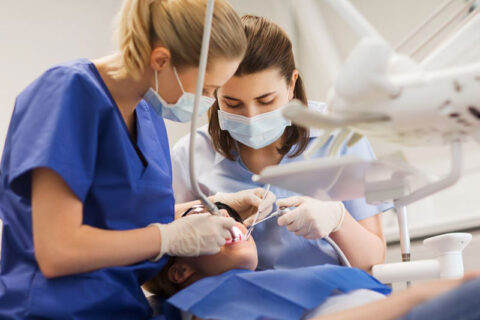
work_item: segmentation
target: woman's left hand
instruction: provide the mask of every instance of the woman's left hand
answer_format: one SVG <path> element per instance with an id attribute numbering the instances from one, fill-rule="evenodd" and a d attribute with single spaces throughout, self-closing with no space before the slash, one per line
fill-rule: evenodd
<path id="1" fill-rule="evenodd" d="M 265 195 L 266 190 L 262 188 L 257 188 L 244 190 L 234 193 L 217 193 L 214 197 L 214 202 L 218 201 L 227 204 L 239 214 L 242 219 L 246 219 L 259 211 L 261 215 L 270 213 L 272 211 L 273 205 L 276 199 L 275 195 L 269 191 L 263 202 L 262 200 Z"/>
<path id="2" fill-rule="evenodd" d="M 342 202 L 326 201 L 321 201 L 313 198 L 300 196 L 296 196 L 283 199 L 277 201 L 277 207 L 296 207 L 296 208 L 279 217 L 277 221 L 280 226 L 286 226 L 289 231 L 293 232 L 298 236 L 302 236 L 308 239 L 318 239 L 326 237 L 331 233 L 339 230 L 342 224 L 344 217 L 347 212 Z"/>

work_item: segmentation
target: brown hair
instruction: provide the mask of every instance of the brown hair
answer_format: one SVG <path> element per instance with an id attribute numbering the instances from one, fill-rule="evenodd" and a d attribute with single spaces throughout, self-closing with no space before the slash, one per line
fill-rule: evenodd
<path id="1" fill-rule="evenodd" d="M 278 68 L 288 84 L 296 67 L 291 42 L 286 34 L 279 26 L 265 18 L 251 15 L 245 15 L 241 19 L 247 39 L 247 50 L 245 55 L 234 76 L 240 76 L 247 75 L 262 71 L 271 68 Z M 222 131 L 219 124 L 218 115 L 219 106 L 218 99 L 209 111 L 209 125 L 208 129 L 209 133 L 212 138 L 215 150 L 230 160 L 235 160 L 232 152 L 235 147 L 235 141 L 231 136 L 228 131 Z M 287 127 L 283 135 L 284 140 L 283 145 L 277 150 L 280 154 L 284 155 L 288 153 L 295 144 L 296 146 L 294 152 L 290 157 L 295 157 L 301 154 L 307 147 L 309 140 L 309 130 L 295 125 L 292 125 Z M 302 80 L 299 76 L 296 82 L 294 90 L 294 99 L 298 99 L 306 105 L 308 103 L 304 87 Z"/>
<path id="2" fill-rule="evenodd" d="M 154 45 L 161 45 L 170 50 L 172 59 L 172 64 L 178 68 L 185 66 L 197 66 L 199 62 L 207 0 L 125 0 L 118 16 L 117 35 L 120 47 L 121 57 L 121 64 L 113 74 L 114 77 L 120 77 L 129 74 L 138 79 L 141 73 L 149 63 L 151 53 Z M 247 44 L 240 18 L 226 0 L 216 0 L 214 9 L 209 50 L 209 59 L 224 58 L 230 59 L 243 57 Z"/>
<path id="3" fill-rule="evenodd" d="M 179 286 L 171 281 L 168 276 L 168 272 L 170 268 L 175 262 L 175 257 L 170 257 L 165 265 L 157 275 L 153 278 L 145 283 L 142 287 L 151 293 L 160 295 L 167 298 L 173 295 L 181 289 Z"/>

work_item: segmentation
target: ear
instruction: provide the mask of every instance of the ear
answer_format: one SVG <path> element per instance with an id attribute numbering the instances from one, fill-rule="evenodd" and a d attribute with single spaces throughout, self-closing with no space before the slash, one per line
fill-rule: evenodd
<path id="1" fill-rule="evenodd" d="M 298 78 L 299 74 L 298 70 L 295 69 L 292 74 L 292 76 L 290 80 L 289 87 L 290 89 L 288 95 L 288 100 L 292 100 L 294 98 L 294 94 L 296 82 Z"/>
<path id="2" fill-rule="evenodd" d="M 168 273 L 168 277 L 170 281 L 176 284 L 180 285 L 186 282 L 192 275 L 196 273 L 196 271 L 192 268 L 190 264 L 183 262 L 176 262 L 169 268 Z"/>
<path id="3" fill-rule="evenodd" d="M 150 64 L 153 69 L 157 71 L 161 71 L 162 70 L 171 63 L 171 56 L 170 52 L 167 48 L 163 47 L 157 47 L 152 50 Z"/>

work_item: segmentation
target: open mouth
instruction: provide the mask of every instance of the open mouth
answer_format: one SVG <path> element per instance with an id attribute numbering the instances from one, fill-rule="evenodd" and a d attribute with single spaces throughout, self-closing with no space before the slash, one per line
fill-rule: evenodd
<path id="1" fill-rule="evenodd" d="M 230 239 L 226 239 L 226 241 L 225 245 L 232 245 L 238 243 L 243 242 L 247 240 L 245 234 L 241 229 L 241 228 L 237 226 L 233 226 L 231 230 L 232 238 Z"/>

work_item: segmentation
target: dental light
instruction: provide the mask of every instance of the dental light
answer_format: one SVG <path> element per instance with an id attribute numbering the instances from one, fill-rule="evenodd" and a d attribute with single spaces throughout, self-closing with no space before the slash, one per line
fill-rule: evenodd
<path id="1" fill-rule="evenodd" d="M 418 175 L 418 169 L 405 167 L 398 169 L 398 162 L 349 160 L 342 163 L 329 163 L 327 158 L 304 163 L 303 169 L 287 165 L 267 168 L 256 177 L 257 181 L 285 187 L 284 180 L 292 191 L 300 192 L 302 187 L 287 180 L 291 177 L 308 174 L 307 170 L 323 170 L 323 176 L 332 176 L 332 182 L 324 196 L 333 200 L 348 200 L 359 196 L 358 190 L 371 203 L 390 201 L 394 202 L 399 224 L 402 261 L 410 261 L 410 240 L 407 224 L 407 205 L 433 194 L 454 184 L 461 177 L 462 159 L 461 143 L 470 138 L 480 142 L 480 16 L 477 8 L 456 33 L 438 47 L 420 63 L 395 51 L 347 0 L 325 0 L 362 38 L 345 63 L 328 97 L 329 113 L 323 114 L 310 110 L 297 101 L 290 103 L 283 113 L 286 118 L 299 125 L 326 130 L 324 136 L 319 138 L 305 155 L 312 154 L 316 148 L 323 146 L 334 130 L 340 130 L 330 147 L 330 155 L 335 156 L 343 144 L 352 146 L 364 135 L 400 144 L 413 146 L 446 144 L 451 146 L 451 169 L 447 175 L 413 191 L 408 177 Z M 461 252 L 471 239 L 471 234 L 450 234 L 426 239 L 425 244 L 436 248 L 437 259 L 375 266 L 372 273 L 382 281 L 389 282 L 413 280 L 412 276 L 415 271 L 420 271 L 419 278 L 438 277 L 447 278 L 460 277 L 463 273 Z M 346 180 L 356 179 L 361 187 L 352 188 L 350 195 L 344 193 L 340 199 L 329 190 L 337 191 L 336 185 L 341 184 L 349 168 L 356 168 L 355 177 L 347 177 Z M 375 179 L 376 172 L 381 170 L 390 169 L 392 173 L 387 179 Z M 470 0 L 465 6 L 472 5 Z"/>

